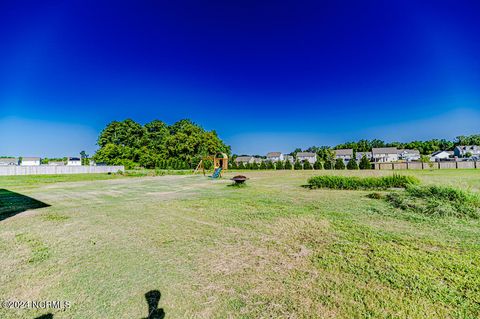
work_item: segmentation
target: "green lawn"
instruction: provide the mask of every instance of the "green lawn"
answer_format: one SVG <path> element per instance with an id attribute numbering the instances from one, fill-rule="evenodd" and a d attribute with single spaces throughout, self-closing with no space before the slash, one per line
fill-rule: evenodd
<path id="1" fill-rule="evenodd" d="M 0 300 L 68 300 L 72 306 L 64 311 L 52 309 L 32 310 L 0 309 L 0 318 L 32 318 L 51 312 L 54 318 L 144 318 L 149 314 L 144 294 L 154 289 L 162 292 L 159 304 L 168 318 L 480 318 L 480 221 L 472 219 L 435 218 L 393 209 L 384 201 L 367 198 L 368 191 L 312 190 L 301 187 L 313 174 L 374 175 L 390 175 L 388 171 L 349 172 L 313 171 L 243 171 L 250 179 L 245 187 L 230 187 L 228 179 L 215 181 L 201 176 L 124 177 L 115 175 L 52 177 L 0 177 Z M 414 174 L 425 184 L 451 185 L 480 192 L 480 170 L 442 170 L 438 171 L 405 171 L 401 174 Z"/>

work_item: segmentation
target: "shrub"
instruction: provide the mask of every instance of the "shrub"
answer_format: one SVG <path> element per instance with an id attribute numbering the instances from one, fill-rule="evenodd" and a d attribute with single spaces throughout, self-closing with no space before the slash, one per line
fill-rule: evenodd
<path id="1" fill-rule="evenodd" d="M 396 192 L 387 195 L 386 200 L 395 207 L 410 211 L 427 215 L 443 217 L 444 216 L 480 218 L 480 195 L 468 191 L 446 186 L 417 186 L 411 185 L 407 187 L 405 192 Z"/>
<path id="2" fill-rule="evenodd" d="M 358 169 L 358 165 L 355 158 L 351 158 L 348 162 L 347 165 L 347 169 L 350 170 L 356 170 Z"/>
<path id="3" fill-rule="evenodd" d="M 336 158 L 335 165 L 335 169 L 340 170 L 341 170 L 345 169 L 345 165 L 343 159 L 339 158 L 337 160 Z"/>
<path id="4" fill-rule="evenodd" d="M 285 161 L 284 169 L 288 170 L 292 170 L 292 163 L 288 160 Z"/>
<path id="5" fill-rule="evenodd" d="M 267 169 L 267 166 L 265 162 L 266 161 L 262 161 L 259 166 L 259 169 L 263 170 Z"/>
<path id="6" fill-rule="evenodd" d="M 332 161 L 327 160 L 327 162 L 326 160 L 323 166 L 325 170 L 329 170 L 333 169 L 333 165 Z"/>
<path id="7" fill-rule="evenodd" d="M 302 170 L 302 164 L 297 160 L 294 165 L 294 170 Z"/>
<path id="8" fill-rule="evenodd" d="M 321 170 L 323 167 L 322 163 L 318 160 L 314 163 L 314 165 L 313 166 L 315 170 Z"/>
<path id="9" fill-rule="evenodd" d="M 258 163 L 255 162 L 251 164 L 250 167 L 252 170 L 258 170 L 259 168 L 259 167 Z"/>
<path id="10" fill-rule="evenodd" d="M 303 165 L 303 169 L 306 170 L 312 170 L 313 167 L 312 166 L 310 162 L 308 161 L 304 161 Z"/>
<path id="11" fill-rule="evenodd" d="M 377 189 L 400 188 L 405 188 L 409 185 L 414 185 L 419 184 L 419 180 L 415 177 L 398 175 L 395 174 L 391 176 L 379 177 L 364 177 L 330 176 L 328 175 L 311 177 L 308 181 L 308 186 L 313 189 L 320 188 L 343 189 L 355 190 L 360 189 Z"/>
<path id="12" fill-rule="evenodd" d="M 361 170 L 370 169 L 372 168 L 372 165 L 369 160 L 364 154 L 360 160 L 359 167 Z"/>
<path id="13" fill-rule="evenodd" d="M 283 161 L 277 161 L 275 164 L 275 168 L 278 170 L 283 170 L 285 167 Z"/>
<path id="14" fill-rule="evenodd" d="M 231 164 L 231 168 L 234 169 L 238 169 L 239 168 L 237 162 L 236 161 L 232 161 Z"/>
<path id="15" fill-rule="evenodd" d="M 275 167 L 272 161 L 267 161 L 266 166 L 267 169 L 275 169 Z"/>

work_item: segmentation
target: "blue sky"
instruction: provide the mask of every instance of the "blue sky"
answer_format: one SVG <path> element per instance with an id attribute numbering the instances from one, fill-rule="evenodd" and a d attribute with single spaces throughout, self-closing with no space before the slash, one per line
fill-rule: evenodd
<path id="1" fill-rule="evenodd" d="M 264 153 L 272 150 L 289 151 L 296 147 L 333 144 L 361 138 L 379 138 L 389 141 L 434 138 L 453 138 L 457 135 L 479 133 L 480 124 L 480 2 L 472 1 L 246 1 L 96 1 L 33 2 L 2 1 L 0 7 L 0 155 L 62 156 L 76 154 L 83 149 L 93 155 L 97 133 L 110 121 L 131 118 L 142 123 L 158 118 L 170 124 L 182 118 L 189 118 L 208 129 L 215 129 L 236 153 Z"/>

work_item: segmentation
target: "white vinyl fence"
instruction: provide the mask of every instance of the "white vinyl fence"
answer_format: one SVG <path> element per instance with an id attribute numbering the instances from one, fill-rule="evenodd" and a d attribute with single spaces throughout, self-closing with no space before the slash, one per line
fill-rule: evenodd
<path id="1" fill-rule="evenodd" d="M 65 174 L 78 174 L 101 173 L 114 173 L 120 171 L 125 171 L 124 166 L 54 166 L 43 165 L 39 166 L 0 166 L 0 175 L 26 175 Z"/>

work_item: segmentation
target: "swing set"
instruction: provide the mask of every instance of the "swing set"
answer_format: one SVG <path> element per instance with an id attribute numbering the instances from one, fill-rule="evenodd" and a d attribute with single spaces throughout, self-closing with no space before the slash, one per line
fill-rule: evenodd
<path id="1" fill-rule="evenodd" d="M 205 176 L 206 174 L 205 165 L 205 161 L 213 161 L 213 167 L 214 171 L 211 177 L 212 178 L 219 178 L 222 176 L 222 172 L 228 170 L 228 156 L 224 153 L 216 153 L 218 154 L 203 157 L 197 166 L 194 171 L 194 174 L 201 170 L 203 171 L 203 175 Z"/>

